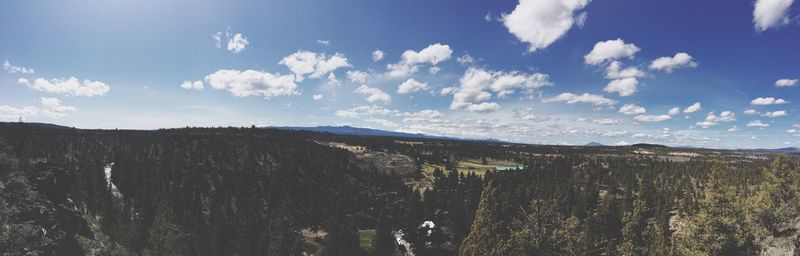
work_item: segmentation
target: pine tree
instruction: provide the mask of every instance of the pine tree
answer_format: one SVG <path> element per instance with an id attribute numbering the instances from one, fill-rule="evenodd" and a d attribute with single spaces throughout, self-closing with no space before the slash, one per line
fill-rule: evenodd
<path id="1" fill-rule="evenodd" d="M 392 234 L 392 231 L 390 221 L 384 210 L 382 210 L 379 216 L 376 226 L 376 234 L 372 241 L 372 245 L 374 252 L 374 256 L 388 256 L 392 255 L 395 250 L 394 237 Z"/>
<path id="2" fill-rule="evenodd" d="M 508 245 L 507 236 L 507 228 L 502 218 L 502 214 L 497 200 L 497 188 L 494 187 L 494 183 L 490 183 L 483 191 L 471 232 L 466 238 L 461 246 L 459 255 L 466 256 L 501 255 L 508 255 L 504 251 Z"/>

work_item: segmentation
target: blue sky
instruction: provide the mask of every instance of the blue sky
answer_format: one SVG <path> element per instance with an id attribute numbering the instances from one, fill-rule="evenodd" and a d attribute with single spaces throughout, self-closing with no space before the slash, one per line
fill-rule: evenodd
<path id="1" fill-rule="evenodd" d="M 703 1 L 576 0 L 428 1 L 310 1 L 292 1 L 114 1 L 3 1 L 0 5 L 0 61 L 5 62 L 0 77 L 0 119 L 50 122 L 83 128 L 127 128 L 144 129 L 191 126 L 312 125 L 348 125 L 474 138 L 496 138 L 525 143 L 582 144 L 595 140 L 604 144 L 649 143 L 729 148 L 800 146 L 800 120 L 796 106 L 800 103 L 800 9 L 793 0 Z M 375 58 L 378 50 L 384 58 Z"/>

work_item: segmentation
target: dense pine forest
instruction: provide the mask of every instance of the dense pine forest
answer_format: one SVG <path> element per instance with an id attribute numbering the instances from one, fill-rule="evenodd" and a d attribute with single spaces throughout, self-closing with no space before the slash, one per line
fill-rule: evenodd
<path id="1" fill-rule="evenodd" d="M 0 255 L 475 255 L 800 255 L 800 176 L 800 164 L 796 155 L 705 149 L 676 149 L 653 145 L 614 147 L 543 146 L 493 142 L 354 136 L 257 128 L 190 128 L 147 131 L 121 130 L 88 130 L 17 123 L 0 123 Z M 411 172 L 393 172 L 404 158 L 413 167 Z"/>

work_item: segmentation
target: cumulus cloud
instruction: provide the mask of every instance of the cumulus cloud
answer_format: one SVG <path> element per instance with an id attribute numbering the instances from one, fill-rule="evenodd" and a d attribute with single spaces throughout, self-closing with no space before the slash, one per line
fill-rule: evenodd
<path id="1" fill-rule="evenodd" d="M 787 112 L 784 110 L 778 110 L 780 111 L 766 112 L 762 115 L 762 116 L 771 118 L 787 116 Z"/>
<path id="2" fill-rule="evenodd" d="M 610 40 L 598 42 L 595 44 L 591 52 L 584 56 L 585 64 L 595 65 L 602 64 L 612 61 L 624 58 L 633 58 L 634 56 L 641 49 L 631 43 L 625 43 L 625 41 L 621 39 L 616 39 L 614 40 Z"/>
<path id="3" fill-rule="evenodd" d="M 249 44 L 249 42 L 246 37 L 245 37 L 240 33 L 236 33 L 230 38 L 229 38 L 227 46 L 227 50 L 232 52 L 234 53 L 238 53 L 244 50 Z"/>
<path id="4" fill-rule="evenodd" d="M 35 72 L 32 68 L 28 68 L 19 66 L 12 65 L 8 60 L 5 60 L 2 66 L 5 71 L 10 74 L 14 74 L 18 73 L 23 74 L 31 74 Z"/>
<path id="5" fill-rule="evenodd" d="M 376 50 L 372 52 L 372 57 L 373 61 L 377 62 L 378 61 L 382 60 L 384 57 L 384 52 L 380 50 Z"/>
<path id="6" fill-rule="evenodd" d="M 771 97 L 760 97 L 751 101 L 752 106 L 753 105 L 770 105 L 785 104 L 789 103 L 789 102 L 783 99 Z"/>
<path id="7" fill-rule="evenodd" d="M 244 71 L 234 70 L 219 70 L 206 76 L 205 80 L 212 88 L 220 90 L 225 90 L 238 97 L 255 96 L 261 96 L 267 99 L 278 96 L 299 94 L 293 75 L 287 75 L 273 74 L 261 71 L 249 70 Z"/>
<path id="8" fill-rule="evenodd" d="M 368 77 L 368 73 L 361 71 L 356 70 L 354 71 L 347 71 L 347 76 L 350 81 L 361 84 L 366 83 Z"/>
<path id="9" fill-rule="evenodd" d="M 617 111 L 625 115 L 638 115 L 646 113 L 646 109 L 644 107 L 638 106 L 634 104 L 625 104 Z"/>
<path id="10" fill-rule="evenodd" d="M 734 126 L 728 129 L 727 131 L 730 132 L 737 132 L 742 130 L 737 126 L 735 124 Z"/>
<path id="11" fill-rule="evenodd" d="M 717 115 L 713 112 L 709 112 L 706 117 L 705 121 L 697 122 L 695 125 L 702 128 L 708 128 L 716 125 L 722 122 L 729 122 L 736 121 L 735 114 L 731 111 L 724 111 Z"/>
<path id="12" fill-rule="evenodd" d="M 611 79 L 617 79 L 628 78 L 641 77 L 646 76 L 644 72 L 636 67 L 632 67 L 622 68 L 622 63 L 619 61 L 612 61 L 606 69 L 606 78 Z"/>
<path id="13" fill-rule="evenodd" d="M 383 107 L 375 105 L 370 105 L 368 106 L 358 106 L 353 108 L 341 110 L 337 110 L 335 113 L 336 116 L 343 117 L 350 117 L 354 118 L 366 116 L 377 115 L 385 116 L 390 115 L 400 115 L 400 111 L 387 109 Z"/>
<path id="14" fill-rule="evenodd" d="M 366 100 L 371 103 L 377 103 L 388 104 L 391 102 L 391 98 L 388 94 L 377 88 L 366 86 L 368 85 L 362 85 L 353 92 L 360 94 L 366 95 L 367 96 Z"/>
<path id="15" fill-rule="evenodd" d="M 669 115 L 639 115 L 634 117 L 634 120 L 640 122 L 660 122 L 670 120 L 672 117 Z"/>
<path id="16" fill-rule="evenodd" d="M 429 88 L 428 87 L 427 83 L 423 83 L 411 78 L 399 85 L 397 93 L 401 94 L 405 94 L 417 92 L 422 90 L 426 90 Z"/>
<path id="17" fill-rule="evenodd" d="M 778 87 L 792 87 L 797 85 L 798 81 L 798 79 L 780 79 L 775 82 L 775 86 Z"/>
<path id="18" fill-rule="evenodd" d="M 529 45 L 528 51 L 533 52 L 539 49 L 544 49 L 562 37 L 576 24 L 583 24 L 586 15 L 580 11 L 589 4 L 590 0 L 520 0 L 518 4 L 511 13 L 502 15 L 502 22 L 511 34 L 512 34 L 519 40 Z"/>
<path id="19" fill-rule="evenodd" d="M 469 65 L 475 63 L 475 59 L 470 55 L 468 54 L 464 54 L 456 59 L 456 62 L 461 65 Z"/>
<path id="20" fill-rule="evenodd" d="M 18 82 L 25 85 L 34 90 L 71 96 L 85 96 L 89 97 L 96 96 L 102 96 L 110 91 L 110 86 L 102 82 L 87 80 L 80 81 L 74 77 L 70 77 L 66 79 L 54 79 L 48 80 L 41 78 L 37 78 L 31 83 L 26 79 L 19 79 Z"/>
<path id="21" fill-rule="evenodd" d="M 580 103 L 584 103 L 591 104 L 596 106 L 600 106 L 604 105 L 609 106 L 616 104 L 616 101 L 603 97 L 603 96 L 586 93 L 579 95 L 571 93 L 563 93 L 559 95 L 551 98 L 546 98 L 541 101 L 545 103 L 558 102 L 564 102 L 570 104 Z"/>
<path id="22" fill-rule="evenodd" d="M 770 28 L 778 27 L 789 23 L 790 19 L 787 15 L 788 10 L 794 1 L 795 0 L 756 0 L 753 12 L 753 22 L 757 31 L 764 31 Z"/>
<path id="23" fill-rule="evenodd" d="M 450 109 L 490 109 L 490 104 L 485 104 L 480 107 L 476 107 L 468 108 L 474 104 L 478 104 L 490 100 L 494 92 L 500 97 L 504 97 L 513 94 L 518 90 L 533 90 L 542 87 L 552 85 L 547 74 L 535 73 L 529 74 L 516 71 L 506 72 L 489 70 L 478 68 L 469 68 L 459 80 L 461 86 L 456 89 L 443 89 L 442 93 L 446 94 L 453 93 L 453 99 Z"/>
<path id="24" fill-rule="evenodd" d="M 681 111 L 679 107 L 674 107 L 670 109 L 669 108 L 668 115 L 673 116 L 680 114 Z"/>
<path id="25" fill-rule="evenodd" d="M 764 128 L 771 126 L 770 125 L 770 124 L 763 123 L 759 120 L 754 120 L 747 123 L 748 128 L 749 127 Z"/>
<path id="26" fill-rule="evenodd" d="M 324 96 L 320 94 L 316 94 L 312 96 L 312 99 L 317 101 L 322 99 L 323 97 Z"/>
<path id="27" fill-rule="evenodd" d="M 483 102 L 481 103 L 475 104 L 471 104 L 465 107 L 465 109 L 472 112 L 483 113 L 487 113 L 496 111 L 500 108 L 499 104 L 498 104 L 494 102 Z"/>
<path id="28" fill-rule="evenodd" d="M 702 109 L 702 106 L 700 102 L 695 102 L 695 103 L 689 106 L 683 110 L 683 113 L 693 113 Z"/>
<path id="29" fill-rule="evenodd" d="M 59 99 L 55 98 L 41 97 L 40 100 L 42 107 L 41 114 L 45 116 L 50 118 L 57 119 L 69 116 L 73 112 L 77 111 L 77 109 L 73 107 L 69 106 L 64 106 Z"/>
<path id="30" fill-rule="evenodd" d="M 331 56 L 325 54 L 306 51 L 299 51 L 283 58 L 279 63 L 279 64 L 287 66 L 295 75 L 295 79 L 299 82 L 304 80 L 306 75 L 312 78 L 320 78 L 334 71 L 339 68 L 351 67 L 347 59 L 343 54 L 337 53 Z"/>
<path id="31" fill-rule="evenodd" d="M 318 39 L 317 42 L 319 44 L 327 46 L 331 44 L 331 41 L 330 40 L 326 40 Z"/>
<path id="32" fill-rule="evenodd" d="M 5 119 L 12 119 L 23 118 L 37 115 L 39 112 L 38 108 L 32 106 L 20 108 L 18 108 L 6 105 L 0 105 L 0 118 Z"/>
<path id="33" fill-rule="evenodd" d="M 429 73 L 432 74 L 437 74 L 440 70 L 441 72 L 441 68 L 436 66 L 434 66 L 429 68 Z"/>
<path id="34" fill-rule="evenodd" d="M 657 70 L 666 72 L 670 73 L 677 69 L 682 68 L 694 68 L 699 65 L 693 61 L 693 57 L 688 54 L 683 52 L 679 52 L 672 57 L 661 57 L 656 59 L 650 64 L 649 68 L 652 70 Z"/>
<path id="35" fill-rule="evenodd" d="M 201 90 L 205 87 L 204 86 L 203 82 L 198 80 L 199 81 L 184 81 L 180 86 L 181 88 L 189 90 Z"/>
<path id="36" fill-rule="evenodd" d="M 619 93 L 619 96 L 629 96 L 635 94 L 633 93 L 637 92 L 638 79 L 631 77 L 628 78 L 616 79 L 609 82 L 604 89 L 605 92 L 614 93 L 614 92 Z"/>
<path id="37" fill-rule="evenodd" d="M 388 75 L 392 77 L 404 77 L 417 72 L 420 65 L 425 64 L 435 65 L 439 63 L 450 59 L 452 54 L 452 50 L 449 45 L 445 45 L 438 43 L 432 44 L 418 52 L 411 50 L 407 50 L 401 55 L 401 59 L 398 63 L 386 65 L 388 70 L 389 70 Z"/>
<path id="38" fill-rule="evenodd" d="M 603 125 L 615 125 L 620 124 L 620 121 L 614 119 L 608 118 L 604 118 L 600 119 L 595 119 L 592 121 L 596 124 Z"/>

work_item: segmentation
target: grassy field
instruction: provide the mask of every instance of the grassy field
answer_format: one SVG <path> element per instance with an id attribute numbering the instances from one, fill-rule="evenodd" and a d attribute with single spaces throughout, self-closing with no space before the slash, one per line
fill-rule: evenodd
<path id="1" fill-rule="evenodd" d="M 473 172 L 481 176 L 485 174 L 487 170 L 503 169 L 507 169 L 516 167 L 522 165 L 507 161 L 501 161 L 491 160 L 486 163 L 488 164 L 483 164 L 478 160 L 466 160 L 464 161 L 459 161 L 456 167 L 460 174 L 464 174 L 465 175 L 471 172 Z M 423 172 L 427 175 L 432 175 L 433 171 L 438 168 L 445 171 L 444 165 L 430 164 L 425 163 L 422 167 Z"/>

